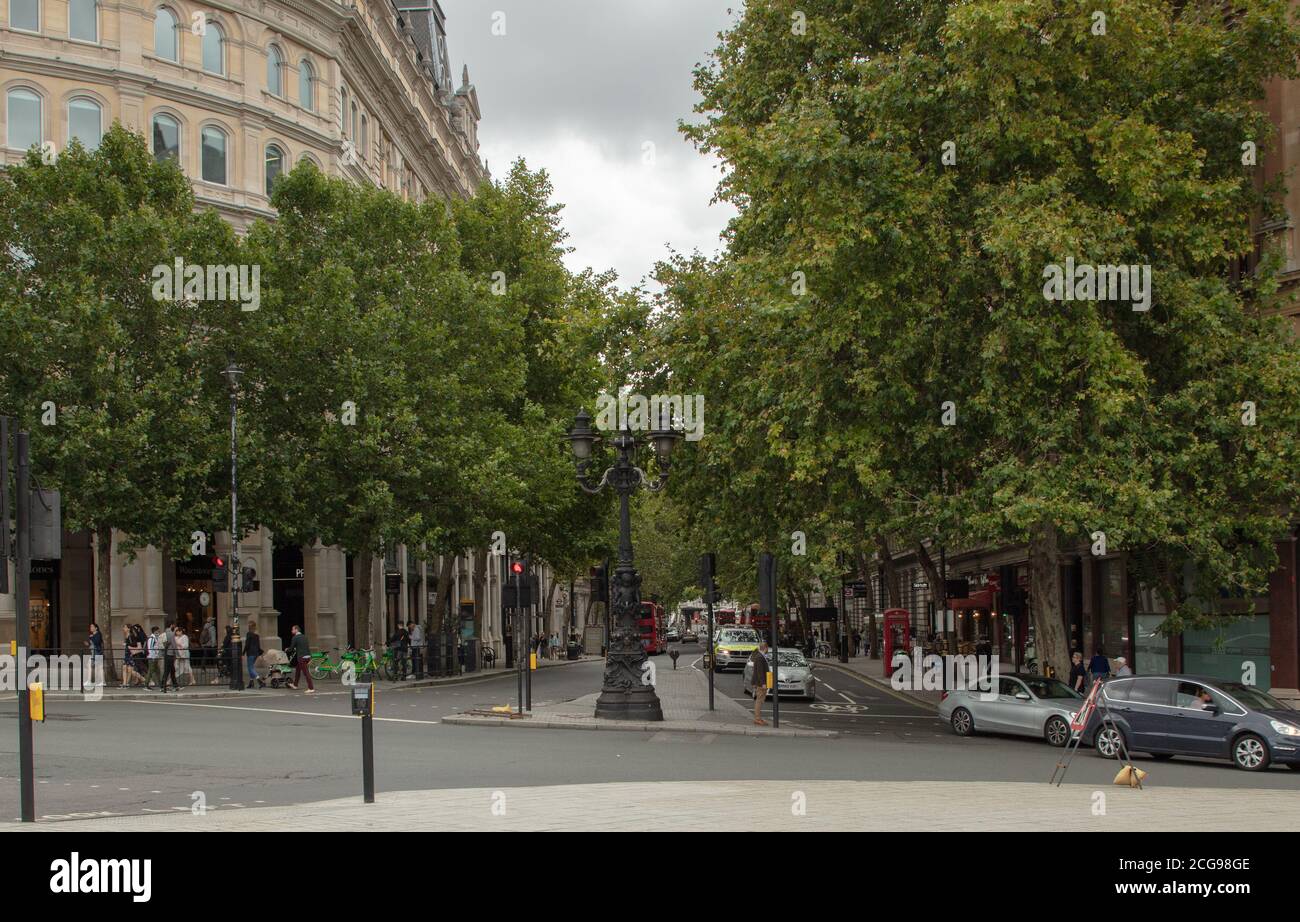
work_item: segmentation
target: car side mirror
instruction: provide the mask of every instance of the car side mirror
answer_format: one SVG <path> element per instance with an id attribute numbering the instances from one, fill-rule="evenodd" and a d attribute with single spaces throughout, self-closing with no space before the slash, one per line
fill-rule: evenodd
<path id="1" fill-rule="evenodd" d="M 1204 709 L 1214 716 L 1219 716 L 1223 713 L 1221 708 L 1217 703 L 1213 703 Z"/>
<path id="2" fill-rule="evenodd" d="M 1032 700 L 1028 693 L 1020 692 L 1015 695 L 1015 699 L 1022 701 L 1028 701 Z"/>

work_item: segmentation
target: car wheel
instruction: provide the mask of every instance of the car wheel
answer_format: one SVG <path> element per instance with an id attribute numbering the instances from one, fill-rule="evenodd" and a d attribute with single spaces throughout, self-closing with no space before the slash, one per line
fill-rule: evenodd
<path id="1" fill-rule="evenodd" d="M 1053 716 L 1046 722 L 1044 730 L 1044 737 L 1051 746 L 1059 748 L 1065 746 L 1070 741 L 1071 729 L 1068 723 L 1061 716 Z"/>
<path id="2" fill-rule="evenodd" d="M 1247 734 L 1237 739 L 1233 746 L 1233 761 L 1238 768 L 1249 771 L 1261 771 L 1268 768 L 1270 761 L 1269 751 L 1266 742 L 1261 738 L 1253 734 Z"/>
<path id="3" fill-rule="evenodd" d="M 969 736 L 974 734 L 974 726 L 973 717 L 969 710 L 959 707 L 952 713 L 951 720 L 951 724 L 955 733 L 960 736 Z"/>
<path id="4" fill-rule="evenodd" d="M 1122 731 L 1111 727 L 1104 727 L 1098 732 L 1094 741 L 1094 746 L 1098 755 L 1108 759 L 1119 759 L 1123 740 Z"/>

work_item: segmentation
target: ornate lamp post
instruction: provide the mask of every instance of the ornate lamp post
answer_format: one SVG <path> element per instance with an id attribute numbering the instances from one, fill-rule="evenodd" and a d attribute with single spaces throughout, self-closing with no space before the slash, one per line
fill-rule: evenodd
<path id="1" fill-rule="evenodd" d="M 243 686 L 238 610 L 239 582 L 242 573 L 239 546 L 237 491 L 237 402 L 239 382 L 243 374 L 242 369 L 232 361 L 222 373 L 230 387 L 230 413 L 231 507 L 231 552 L 228 556 L 228 583 L 231 593 L 231 614 L 232 636 L 231 641 L 230 686 L 231 690 L 242 690 Z"/>
<path id="2" fill-rule="evenodd" d="M 634 462 L 639 439 L 626 429 L 611 440 L 618 456 L 597 483 L 592 483 L 588 473 L 593 445 L 600 440 L 590 425 L 590 417 L 580 409 L 568 438 L 575 458 L 578 484 L 585 493 L 596 494 L 609 485 L 618 495 L 620 504 L 620 530 L 618 564 L 610 582 L 610 599 L 612 622 L 602 690 L 597 702 L 595 717 L 658 721 L 664 719 L 660 703 L 653 686 L 645 682 L 642 667 L 647 658 L 641 643 L 637 624 L 640 608 L 640 577 L 634 568 L 630 526 L 629 499 L 639 486 L 656 493 L 665 486 L 669 472 L 671 452 L 681 435 L 669 427 L 649 432 L 644 438 L 652 445 L 660 473 L 653 482 Z"/>

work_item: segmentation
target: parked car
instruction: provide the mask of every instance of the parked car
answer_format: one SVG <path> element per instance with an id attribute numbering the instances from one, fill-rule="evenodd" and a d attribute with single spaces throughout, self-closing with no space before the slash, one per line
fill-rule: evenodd
<path id="1" fill-rule="evenodd" d="M 683 633 L 681 639 L 683 643 L 698 643 L 699 639 L 698 634 L 693 630 L 689 629 Z"/>
<path id="2" fill-rule="evenodd" d="M 759 636 L 753 629 L 742 627 L 726 627 L 718 629 L 713 642 L 713 668 L 717 671 L 724 671 L 732 666 L 743 668 L 749 657 L 759 644 Z"/>
<path id="3" fill-rule="evenodd" d="M 1300 769 L 1300 713 L 1253 686 L 1192 675 L 1163 675 L 1113 678 L 1101 686 L 1105 708 L 1114 724 L 1104 726 L 1100 705 L 1090 716 L 1082 741 L 1094 745 L 1099 756 L 1112 759 L 1121 756 L 1120 737 L 1129 752 L 1147 753 L 1162 761 L 1180 755 L 1230 760 L 1242 770 L 1263 771 L 1273 762 Z"/>
<path id="4" fill-rule="evenodd" d="M 799 649 L 783 647 L 779 650 L 779 668 L 777 672 L 780 687 L 774 687 L 774 693 L 784 696 L 797 696 L 810 700 L 816 700 L 816 684 L 811 665 Z M 752 695 L 751 686 L 753 667 L 753 663 L 747 661 L 743 672 L 746 695 Z"/>
<path id="5" fill-rule="evenodd" d="M 1071 726 L 1084 702 L 1084 697 L 1058 680 L 1037 675 L 1015 673 L 996 677 L 996 689 L 990 687 L 988 678 L 981 683 L 988 691 L 982 691 L 978 687 L 944 692 L 938 709 L 940 717 L 948 721 L 956 735 L 967 736 L 983 731 L 1038 737 L 1057 747 L 1064 747 L 1071 739 Z"/>

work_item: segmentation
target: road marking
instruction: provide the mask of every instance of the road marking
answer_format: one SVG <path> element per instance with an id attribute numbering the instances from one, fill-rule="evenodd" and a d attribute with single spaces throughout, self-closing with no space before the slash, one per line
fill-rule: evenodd
<path id="1" fill-rule="evenodd" d="M 854 703 L 846 704 L 835 704 L 820 703 L 811 705 L 811 707 L 820 711 L 825 711 L 831 713 L 846 712 L 854 714 L 868 709 L 868 706 Z"/>
<path id="2" fill-rule="evenodd" d="M 837 691 L 834 687 L 830 686 L 828 682 L 823 679 L 819 679 L 819 684 L 823 686 L 829 690 L 833 692 Z"/>
<path id="3" fill-rule="evenodd" d="M 840 696 L 845 699 L 848 704 L 857 704 L 857 702 L 851 697 L 845 693 L 839 691 Z"/>
<path id="4" fill-rule="evenodd" d="M 190 707 L 248 711 L 263 713 L 273 713 L 303 716 L 344 719 L 357 719 L 351 714 L 333 714 L 282 709 L 176 702 L 167 702 L 136 699 L 135 703 L 173 707 Z M 375 721 L 415 724 L 436 725 L 440 724 L 441 720 L 421 720 L 380 717 L 373 717 Z"/>

